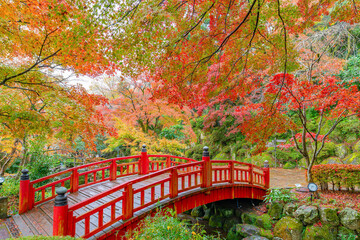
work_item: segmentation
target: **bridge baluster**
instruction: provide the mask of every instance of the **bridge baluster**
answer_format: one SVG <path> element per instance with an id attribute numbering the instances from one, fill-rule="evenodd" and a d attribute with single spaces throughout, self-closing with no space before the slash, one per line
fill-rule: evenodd
<path id="1" fill-rule="evenodd" d="M 117 166 L 116 159 L 113 159 L 111 163 L 109 171 L 110 173 L 110 181 L 116 180 L 117 176 Z"/>
<path id="2" fill-rule="evenodd" d="M 30 182 L 28 172 L 30 172 L 26 169 L 24 169 L 23 168 L 22 173 L 20 180 L 20 184 L 19 201 L 19 214 L 24 213 L 31 209 L 32 208 L 29 208 L 30 203 L 29 205 L 31 195 L 30 193 L 31 191 L 30 186 Z"/>
<path id="3" fill-rule="evenodd" d="M 72 170 L 71 181 L 70 179 L 71 183 L 71 188 L 70 192 L 73 193 L 73 192 L 77 192 L 79 187 L 79 175 L 78 170 L 79 169 L 75 168 Z"/>
<path id="4" fill-rule="evenodd" d="M 125 186 L 125 189 L 123 193 L 123 199 L 122 204 L 123 202 L 122 210 L 124 218 L 124 220 L 126 220 L 132 217 L 133 217 L 134 199 L 132 184 L 129 184 Z"/>
<path id="5" fill-rule="evenodd" d="M 147 153 L 146 145 L 143 145 L 142 148 L 141 154 L 141 158 L 139 162 L 139 171 L 140 175 L 147 174 L 149 173 L 149 159 Z"/>
<path id="6" fill-rule="evenodd" d="M 170 179 L 170 198 L 173 198 L 177 196 L 178 194 L 178 172 L 176 166 L 175 168 L 171 170 Z"/>
<path id="7" fill-rule="evenodd" d="M 210 158 L 208 149 L 209 148 L 205 146 L 203 149 L 203 155 L 202 159 L 204 163 L 203 164 L 203 168 L 202 170 L 203 172 L 202 187 L 205 188 L 212 186 L 212 168 L 210 160 Z"/>
<path id="8" fill-rule="evenodd" d="M 270 184 L 270 175 L 269 162 L 266 160 L 264 163 L 264 169 L 263 167 L 264 175 L 264 182 L 265 188 L 269 188 Z"/>
<path id="9" fill-rule="evenodd" d="M 55 197 L 55 204 L 53 210 L 53 235 L 56 236 L 64 236 L 68 234 L 67 231 L 69 227 L 68 226 L 68 205 L 67 198 L 66 194 L 67 190 L 65 187 L 61 187 L 56 190 L 56 193 L 59 195 Z"/>
<path id="10" fill-rule="evenodd" d="M 233 161 L 229 163 L 229 183 L 234 183 L 234 173 L 235 169 L 234 167 L 234 163 Z"/>
<path id="11" fill-rule="evenodd" d="M 253 184 L 253 166 L 252 163 L 249 167 L 249 184 Z"/>

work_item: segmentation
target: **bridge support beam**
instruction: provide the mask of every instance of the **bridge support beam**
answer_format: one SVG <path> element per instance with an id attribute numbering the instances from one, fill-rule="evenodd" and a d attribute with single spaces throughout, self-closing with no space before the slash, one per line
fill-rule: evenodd
<path id="1" fill-rule="evenodd" d="M 142 148 L 141 154 L 141 158 L 139 162 L 139 171 L 140 175 L 148 174 L 149 172 L 149 159 L 147 153 L 146 145 L 143 145 Z"/>
<path id="2" fill-rule="evenodd" d="M 204 161 L 203 166 L 203 170 L 202 168 L 203 173 L 202 186 L 204 188 L 211 187 L 212 185 L 212 168 L 211 164 L 210 159 L 208 148 L 206 145 L 203 149 L 203 153 L 202 160 Z"/>
<path id="3" fill-rule="evenodd" d="M 30 195 L 30 182 L 28 172 L 30 172 L 26 169 L 22 169 L 22 174 L 20 178 L 20 182 L 19 201 L 19 214 L 25 213 L 27 211 L 32 208 L 29 208 L 30 202 L 29 203 Z"/>
<path id="4" fill-rule="evenodd" d="M 69 233 L 67 233 L 68 225 L 68 215 L 67 217 L 68 211 L 68 204 L 67 197 L 65 194 L 67 193 L 67 189 L 65 187 L 61 187 L 56 190 L 56 193 L 59 195 L 55 197 L 55 203 L 53 211 L 53 236 L 65 236 Z"/>

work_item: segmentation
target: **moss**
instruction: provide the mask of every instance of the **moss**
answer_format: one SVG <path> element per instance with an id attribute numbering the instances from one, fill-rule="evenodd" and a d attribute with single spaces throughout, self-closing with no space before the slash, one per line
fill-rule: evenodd
<path id="1" fill-rule="evenodd" d="M 298 220 L 287 216 L 281 219 L 276 223 L 273 231 L 274 233 L 274 237 L 278 237 L 283 239 L 284 240 L 301 240 L 302 233 L 303 229 L 303 227 L 302 223 Z"/>
<path id="2" fill-rule="evenodd" d="M 271 230 L 260 229 L 260 236 L 270 239 L 273 239 L 273 232 L 272 234 Z"/>
<path id="3" fill-rule="evenodd" d="M 255 220 L 255 225 L 259 227 L 263 228 L 267 230 L 270 230 L 272 227 L 272 219 L 270 215 L 268 214 L 264 214 L 260 216 L 257 216 Z"/>
<path id="4" fill-rule="evenodd" d="M 338 144 L 336 147 L 335 151 L 335 155 L 340 158 L 342 159 L 346 157 L 350 152 L 350 148 L 348 147 L 344 144 Z"/>
<path id="5" fill-rule="evenodd" d="M 252 213 L 242 213 L 241 217 L 242 223 L 247 224 L 254 224 L 256 220 L 257 217 L 258 216 Z"/>
<path id="6" fill-rule="evenodd" d="M 355 235 L 355 231 L 349 229 L 343 226 L 340 226 L 338 230 L 338 236 L 339 238 L 344 239 L 344 238 L 347 239 L 351 236 L 354 236 Z"/>
<path id="7" fill-rule="evenodd" d="M 223 229 L 226 231 L 228 231 L 235 225 L 240 223 L 240 219 L 239 219 L 235 217 L 231 217 L 233 218 L 226 219 L 223 225 Z"/>
<path id="8" fill-rule="evenodd" d="M 344 159 L 342 160 L 344 164 L 351 164 L 356 165 L 360 164 L 360 152 L 356 152 L 356 153 L 351 154 Z"/>
<path id="9" fill-rule="evenodd" d="M 214 215 L 216 216 L 211 216 L 209 220 L 209 226 L 217 228 L 219 228 L 223 227 L 224 221 L 225 220 L 222 216 Z"/>
<path id="10" fill-rule="evenodd" d="M 273 202 L 270 206 L 268 213 L 273 219 L 280 219 L 282 215 L 283 207 L 283 205 L 281 203 L 277 202 Z"/>
<path id="11" fill-rule="evenodd" d="M 204 211 L 202 206 L 197 207 L 193 208 L 191 212 L 191 216 L 196 217 L 203 217 L 204 215 Z"/>
<path id="12" fill-rule="evenodd" d="M 241 237 L 236 231 L 236 226 L 233 226 L 229 231 L 226 238 L 228 240 L 236 240 L 241 239 Z"/>
<path id="13" fill-rule="evenodd" d="M 321 164 L 342 164 L 342 162 L 339 157 L 330 157 L 326 159 L 321 162 Z"/>
<path id="14" fill-rule="evenodd" d="M 322 223 L 325 224 L 329 224 L 333 226 L 338 226 L 340 222 L 339 218 L 337 214 L 338 209 L 334 208 L 326 207 L 319 207 L 320 218 Z"/>
<path id="15" fill-rule="evenodd" d="M 336 240 L 337 238 L 337 229 L 329 225 L 318 226 L 312 225 L 314 226 L 310 226 L 306 227 L 304 235 L 304 239 L 309 240 Z"/>
<path id="16" fill-rule="evenodd" d="M 227 218 L 229 218 L 233 216 L 234 216 L 235 211 L 233 210 L 235 209 L 225 208 L 220 208 L 221 215 Z"/>

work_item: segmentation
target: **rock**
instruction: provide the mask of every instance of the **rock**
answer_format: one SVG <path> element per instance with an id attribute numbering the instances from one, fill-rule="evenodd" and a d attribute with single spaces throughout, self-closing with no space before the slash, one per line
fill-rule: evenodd
<path id="1" fill-rule="evenodd" d="M 282 214 L 283 208 L 283 204 L 282 204 L 278 202 L 275 202 L 271 203 L 268 213 L 273 219 L 280 219 Z"/>
<path id="2" fill-rule="evenodd" d="M 338 230 L 338 235 L 340 238 L 341 239 L 350 239 L 350 237 L 355 235 L 356 234 L 354 230 L 351 230 L 343 226 L 340 226 Z"/>
<path id="3" fill-rule="evenodd" d="M 304 206 L 300 206 L 293 214 L 295 218 L 303 222 L 304 225 L 310 225 L 316 223 L 319 219 L 319 215 L 317 207 L 313 206 L 308 206 L 302 205 Z"/>
<path id="4" fill-rule="evenodd" d="M 234 216 L 235 211 L 234 209 L 226 208 L 220 208 L 221 215 L 225 217 L 225 218 L 229 218 L 233 216 Z"/>
<path id="5" fill-rule="evenodd" d="M 268 240 L 268 238 L 260 236 L 254 235 L 241 239 L 244 240 Z"/>
<path id="6" fill-rule="evenodd" d="M 353 147 L 353 151 L 356 152 L 360 152 L 360 141 L 359 141 L 355 143 Z"/>
<path id="7" fill-rule="evenodd" d="M 359 165 L 360 163 L 360 152 L 356 152 L 356 153 L 351 154 L 342 160 L 342 161 L 344 164 L 348 164 Z"/>
<path id="8" fill-rule="evenodd" d="M 337 213 L 338 209 L 329 207 L 325 207 L 321 206 L 323 207 L 319 207 L 320 219 L 323 224 L 328 224 L 332 226 L 338 226 L 340 222 Z"/>
<path id="9" fill-rule="evenodd" d="M 360 213 L 359 213 L 355 210 L 350 208 L 346 208 L 340 212 L 339 215 L 341 224 L 346 227 L 352 230 L 360 230 Z"/>
<path id="10" fill-rule="evenodd" d="M 260 228 L 257 227 L 249 224 L 237 224 L 236 227 L 236 231 L 239 235 L 240 236 L 244 238 L 252 235 L 260 235 Z"/>
<path id="11" fill-rule="evenodd" d="M 278 237 L 274 237 L 273 240 L 283 240 L 283 239 Z"/>
<path id="12" fill-rule="evenodd" d="M 343 164 L 340 158 L 338 157 L 330 157 L 326 159 L 321 162 L 321 164 Z"/>
<path id="13" fill-rule="evenodd" d="M 239 218 L 241 218 L 241 216 L 243 212 L 238 208 L 236 209 L 235 210 L 235 216 Z"/>
<path id="14" fill-rule="evenodd" d="M 344 144 L 338 144 L 337 146 L 336 144 L 335 155 L 338 157 L 342 159 L 346 157 L 350 152 L 350 148 L 348 147 Z"/>
<path id="15" fill-rule="evenodd" d="M 239 218 L 233 217 L 231 218 L 229 218 L 224 221 L 223 228 L 227 233 L 231 228 L 237 224 L 239 224 L 241 222 Z"/>
<path id="16" fill-rule="evenodd" d="M 191 212 L 191 216 L 196 217 L 203 217 L 204 215 L 204 211 L 202 206 L 197 207 L 193 208 Z"/>
<path id="17" fill-rule="evenodd" d="M 336 240 L 337 238 L 337 230 L 335 227 L 328 225 L 318 226 L 312 225 L 314 226 L 307 226 L 305 231 L 304 238 L 304 239 L 309 240 Z"/>
<path id="18" fill-rule="evenodd" d="M 242 223 L 247 224 L 254 224 L 256 219 L 257 215 L 256 215 L 252 213 L 242 213 L 241 217 Z"/>
<path id="19" fill-rule="evenodd" d="M 274 237 L 276 237 L 280 238 L 284 240 L 301 240 L 302 238 L 303 225 L 302 224 L 299 220 L 286 216 L 281 219 L 276 223 L 273 231 L 274 235 Z"/>
<path id="20" fill-rule="evenodd" d="M 211 210 L 212 209 L 208 208 L 204 210 L 204 214 L 203 219 L 205 220 L 209 220 L 211 216 Z"/>
<path id="21" fill-rule="evenodd" d="M 283 211 L 283 215 L 293 217 L 293 213 L 297 210 L 298 206 L 297 204 L 292 203 L 288 203 L 284 205 Z"/>
<path id="22" fill-rule="evenodd" d="M 260 229 L 260 233 L 259 235 L 268 239 L 273 239 L 273 234 L 271 230 L 265 230 L 261 228 Z"/>
<path id="23" fill-rule="evenodd" d="M 209 225 L 210 227 L 221 228 L 223 225 L 225 220 L 222 216 L 216 215 L 212 216 L 211 216 L 209 220 Z"/>
<path id="24" fill-rule="evenodd" d="M 254 224 L 259 227 L 264 229 L 269 230 L 272 228 L 272 219 L 270 215 L 268 214 L 264 214 L 260 216 L 256 216 L 255 222 Z"/>

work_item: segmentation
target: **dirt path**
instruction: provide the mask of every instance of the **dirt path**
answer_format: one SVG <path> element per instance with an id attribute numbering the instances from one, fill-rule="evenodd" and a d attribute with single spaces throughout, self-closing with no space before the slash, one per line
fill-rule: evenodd
<path id="1" fill-rule="evenodd" d="M 270 188 L 274 188 L 295 187 L 295 184 L 301 184 L 302 187 L 307 187 L 306 174 L 306 170 L 302 169 L 289 169 L 275 168 L 271 168 L 270 171 Z"/>

